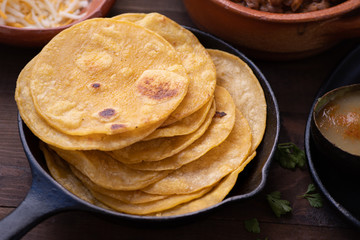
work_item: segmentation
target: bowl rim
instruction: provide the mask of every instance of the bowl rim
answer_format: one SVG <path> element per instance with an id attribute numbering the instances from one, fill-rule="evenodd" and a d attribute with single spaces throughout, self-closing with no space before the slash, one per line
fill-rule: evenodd
<path id="1" fill-rule="evenodd" d="M 339 97 L 342 97 L 345 93 L 354 91 L 359 92 L 360 90 L 360 83 L 353 83 L 355 84 L 346 85 L 335 88 L 326 92 L 322 95 L 317 98 L 311 113 L 311 119 L 315 127 L 320 135 L 330 144 L 336 148 L 340 150 L 338 151 L 344 152 L 349 156 L 351 156 L 355 158 L 359 158 L 360 156 L 359 154 L 353 153 L 350 152 L 337 145 L 337 144 L 326 137 L 323 132 L 320 128 L 319 122 L 317 118 L 317 114 L 330 102 Z"/>
<path id="2" fill-rule="evenodd" d="M 230 0 L 209 0 L 220 7 L 225 9 L 235 14 L 238 14 L 247 17 L 256 18 L 260 20 L 266 21 L 287 23 L 298 22 L 308 22 L 320 20 L 324 20 L 332 18 L 352 11 L 360 7 L 360 1 L 356 0 L 347 0 L 343 2 L 332 7 L 321 10 L 314 11 L 310 12 L 300 13 L 273 13 L 252 9 L 241 5 Z"/>

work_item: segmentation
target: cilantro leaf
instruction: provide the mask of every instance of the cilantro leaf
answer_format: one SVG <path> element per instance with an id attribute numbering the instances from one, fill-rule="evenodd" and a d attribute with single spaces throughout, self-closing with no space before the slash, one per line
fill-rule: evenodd
<path id="1" fill-rule="evenodd" d="M 312 192 L 316 191 L 316 189 L 315 185 L 311 183 L 311 184 L 308 185 L 308 188 L 305 194 L 308 194 Z"/>
<path id="2" fill-rule="evenodd" d="M 294 170 L 296 167 L 303 168 L 305 167 L 306 161 L 305 152 L 299 148 L 293 143 L 280 143 L 282 144 L 278 144 L 274 157 L 279 163 L 283 168 L 290 169 Z"/>
<path id="3" fill-rule="evenodd" d="M 318 193 L 316 192 L 316 188 L 314 184 L 309 184 L 307 191 L 302 195 L 299 197 L 307 199 L 312 207 L 319 208 L 323 206 L 323 201 L 322 196 Z"/>
<path id="4" fill-rule="evenodd" d="M 279 217 L 283 214 L 285 214 L 292 211 L 292 209 L 289 201 L 281 199 L 281 194 L 278 190 L 266 195 L 266 197 L 268 202 L 271 208 L 276 216 Z"/>
<path id="5" fill-rule="evenodd" d="M 260 233 L 260 228 L 258 220 L 256 218 L 252 218 L 254 219 L 245 220 L 244 223 L 246 230 L 253 233 Z"/>

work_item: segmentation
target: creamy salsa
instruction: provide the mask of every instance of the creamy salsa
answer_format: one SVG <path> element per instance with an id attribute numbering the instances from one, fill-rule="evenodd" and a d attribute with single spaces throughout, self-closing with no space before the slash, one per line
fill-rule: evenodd
<path id="1" fill-rule="evenodd" d="M 355 91 L 351 91 L 346 93 L 342 96 L 338 97 L 331 101 L 317 114 L 316 119 L 317 123 L 322 134 L 331 142 L 343 150 L 356 155 L 360 155 L 360 89 Z"/>

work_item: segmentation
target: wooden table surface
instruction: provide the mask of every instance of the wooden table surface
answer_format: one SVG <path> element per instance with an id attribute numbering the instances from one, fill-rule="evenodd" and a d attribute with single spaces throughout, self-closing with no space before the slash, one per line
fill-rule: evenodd
<path id="1" fill-rule="evenodd" d="M 298 193 L 304 191 L 312 180 L 309 169 L 291 171 L 282 168 L 274 161 L 271 166 L 268 180 L 263 191 L 254 198 L 228 205 L 217 210 L 205 217 L 189 222 L 167 226 L 141 226 L 134 224 L 117 223 L 85 212 L 70 212 L 62 213 L 52 216 L 35 227 L 22 238 L 27 240 L 56 239 L 158 239 L 288 239 L 359 239 L 360 232 L 326 200 L 322 208 L 312 208 L 306 200 L 297 199 Z M 301 60 L 282 62 L 267 61 L 251 58 L 262 71 L 268 80 L 277 98 L 281 114 L 281 128 L 279 142 L 293 142 L 303 149 L 305 124 L 314 97 L 320 86 L 347 53 L 353 49 L 357 42 L 353 40 L 338 45 L 322 54 Z M 17 124 L 17 109 L 14 99 L 14 92 L 17 76 L 26 63 L 38 53 L 40 49 L 12 47 L 0 44 L 0 200 L 0 219 L 4 217 L 17 207 L 27 194 L 31 183 L 31 173 L 19 138 Z M 118 0 L 110 12 L 109 16 L 127 12 L 159 12 L 184 25 L 194 26 L 186 11 L 181 0 Z M 276 190 L 281 191 L 283 198 L 289 200 L 293 209 L 292 213 L 278 218 L 273 213 L 266 202 L 265 195 Z M 249 233 L 244 227 L 244 221 L 252 218 L 257 218 L 260 224 L 261 234 Z"/>

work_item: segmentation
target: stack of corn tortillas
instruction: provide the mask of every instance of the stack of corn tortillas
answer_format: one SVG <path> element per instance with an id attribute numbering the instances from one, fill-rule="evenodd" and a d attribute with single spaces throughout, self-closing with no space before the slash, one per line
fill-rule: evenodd
<path id="1" fill-rule="evenodd" d="M 44 154 L 49 171 L 56 180 L 75 195 L 95 205 L 129 214 L 162 216 L 183 214 L 206 208 L 223 200 L 233 187 L 238 175 L 253 158 L 264 134 L 266 123 L 266 102 L 262 88 L 250 68 L 239 58 L 223 51 L 205 48 L 192 33 L 173 21 L 158 13 L 144 14 L 124 14 L 111 18 L 91 19 L 75 25 L 60 33 L 49 42 L 36 57 L 27 64 L 18 77 L 15 96 L 22 119 L 33 133 L 41 140 L 40 147 Z"/>

